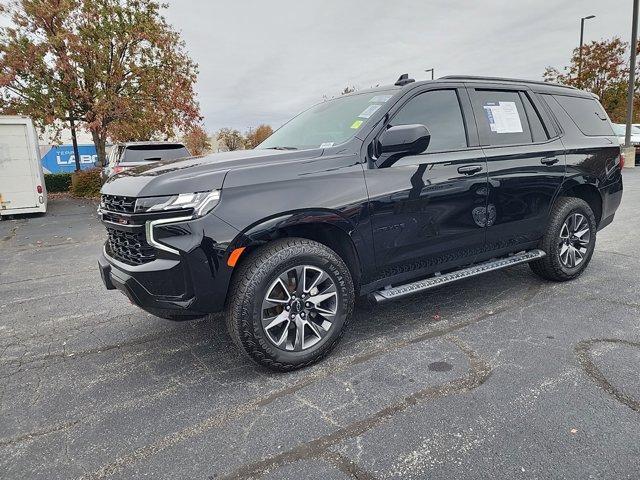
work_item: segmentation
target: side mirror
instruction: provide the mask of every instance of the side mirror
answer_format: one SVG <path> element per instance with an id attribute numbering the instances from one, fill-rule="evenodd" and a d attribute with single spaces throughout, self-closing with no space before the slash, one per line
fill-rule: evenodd
<path id="1" fill-rule="evenodd" d="M 383 132 L 379 139 L 379 148 L 380 156 L 376 163 L 378 167 L 385 167 L 390 165 L 405 155 L 416 154 L 420 154 L 426 150 L 430 142 L 430 133 L 426 126 L 418 124 L 404 125 L 394 126 Z"/>

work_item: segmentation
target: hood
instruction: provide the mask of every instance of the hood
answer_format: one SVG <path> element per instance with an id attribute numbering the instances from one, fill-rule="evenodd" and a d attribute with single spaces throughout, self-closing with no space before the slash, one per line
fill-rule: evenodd
<path id="1" fill-rule="evenodd" d="M 323 149 L 314 149 L 299 151 L 260 150 L 241 150 L 173 160 L 160 161 L 126 170 L 109 178 L 100 190 L 104 194 L 136 197 L 168 195 L 191 192 L 207 191 L 221 188 L 227 172 L 233 169 L 249 168 L 273 163 L 292 162 L 322 156 Z"/>

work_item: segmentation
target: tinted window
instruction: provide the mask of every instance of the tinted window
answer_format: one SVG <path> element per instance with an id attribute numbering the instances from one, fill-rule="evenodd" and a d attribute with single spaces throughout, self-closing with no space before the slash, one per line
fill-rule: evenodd
<path id="1" fill-rule="evenodd" d="M 532 143 L 532 137 L 524 106 L 519 93 L 515 91 L 476 90 L 474 96 L 474 108 L 482 143 L 490 145 L 502 145 Z"/>
<path id="2" fill-rule="evenodd" d="M 415 97 L 405 104 L 390 122 L 392 126 L 416 124 L 426 125 L 432 135 L 427 152 L 453 150 L 467 147 L 467 142 L 463 118 L 459 101 L 455 90 L 439 90 L 426 92 Z"/>
<path id="3" fill-rule="evenodd" d="M 521 95 L 524 105 L 534 142 L 538 142 L 548 140 L 549 138 L 538 112 L 533 104 L 527 94 L 522 93 Z"/>
<path id="4" fill-rule="evenodd" d="M 175 159 L 190 156 L 189 151 L 182 145 L 142 145 L 128 146 L 125 151 L 120 161 L 121 162 L 135 162 L 154 161 Z"/>
<path id="5" fill-rule="evenodd" d="M 592 98 L 577 97 L 573 97 L 561 95 L 554 95 L 554 97 L 563 108 L 569 115 L 578 128 L 586 135 L 591 136 L 600 136 L 612 135 L 613 132 L 607 116 L 599 102 Z"/>

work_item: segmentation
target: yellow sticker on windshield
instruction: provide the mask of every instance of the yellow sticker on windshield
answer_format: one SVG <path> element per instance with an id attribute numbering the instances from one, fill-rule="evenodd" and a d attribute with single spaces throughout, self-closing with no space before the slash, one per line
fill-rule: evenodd
<path id="1" fill-rule="evenodd" d="M 353 129 L 358 129 L 363 123 L 363 121 L 361 120 L 356 120 L 351 126 L 350 128 Z"/>

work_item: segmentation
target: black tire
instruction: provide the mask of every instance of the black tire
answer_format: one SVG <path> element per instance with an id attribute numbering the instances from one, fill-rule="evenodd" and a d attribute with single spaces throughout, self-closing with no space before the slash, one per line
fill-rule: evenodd
<path id="1" fill-rule="evenodd" d="M 547 229 L 540 243 L 539 248 L 546 252 L 546 256 L 529 264 L 533 272 L 544 279 L 561 282 L 571 280 L 581 275 L 588 265 L 593 254 L 596 238 L 597 226 L 594 213 L 590 207 L 584 200 L 573 197 L 562 197 L 556 201 L 550 215 Z M 565 265 L 560 258 L 560 253 L 562 245 L 560 235 L 566 220 L 574 214 L 582 215 L 588 224 L 590 237 L 586 250 L 580 263 L 572 267 Z"/>
<path id="2" fill-rule="evenodd" d="M 270 369 L 281 371 L 288 371 L 308 366 L 324 358 L 335 346 L 341 337 L 352 315 L 354 300 L 354 287 L 350 272 L 342 259 L 331 249 L 319 243 L 307 239 L 297 238 L 287 238 L 274 241 L 254 251 L 244 260 L 235 273 L 231 283 L 226 315 L 227 328 L 232 339 L 239 349 L 255 362 Z M 288 351 L 279 347 L 269 339 L 262 325 L 263 301 L 279 276 L 301 265 L 313 266 L 323 270 L 333 283 L 336 291 L 336 313 L 325 336 L 311 347 L 298 351 Z"/>

